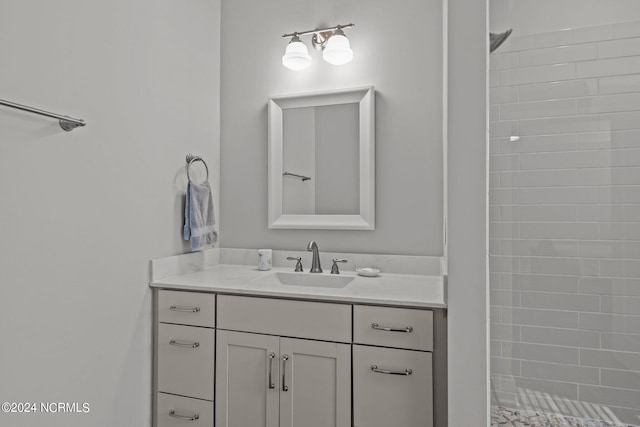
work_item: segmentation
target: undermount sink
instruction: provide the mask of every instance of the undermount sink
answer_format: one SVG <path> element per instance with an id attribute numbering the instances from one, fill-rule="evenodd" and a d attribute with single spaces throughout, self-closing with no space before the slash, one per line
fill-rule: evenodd
<path id="1" fill-rule="evenodd" d="M 344 288 L 355 278 L 348 276 L 329 275 L 323 274 L 301 273 L 295 273 L 277 272 L 269 277 L 269 279 L 273 278 L 282 285 L 293 286 L 313 287 L 336 288 Z"/>

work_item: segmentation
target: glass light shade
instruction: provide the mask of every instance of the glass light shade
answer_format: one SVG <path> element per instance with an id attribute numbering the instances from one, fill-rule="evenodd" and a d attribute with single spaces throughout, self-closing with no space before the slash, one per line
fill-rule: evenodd
<path id="1" fill-rule="evenodd" d="M 323 59 L 327 62 L 334 65 L 342 65 L 350 62 L 353 58 L 353 52 L 350 46 L 349 40 L 343 35 L 339 34 L 335 34 L 330 37 L 323 51 Z"/>
<path id="2" fill-rule="evenodd" d="M 305 44 L 300 41 L 293 41 L 287 45 L 285 53 L 282 58 L 282 64 L 287 68 L 296 71 L 302 70 L 308 68 L 311 63 L 311 58 L 308 53 L 308 50 Z"/>

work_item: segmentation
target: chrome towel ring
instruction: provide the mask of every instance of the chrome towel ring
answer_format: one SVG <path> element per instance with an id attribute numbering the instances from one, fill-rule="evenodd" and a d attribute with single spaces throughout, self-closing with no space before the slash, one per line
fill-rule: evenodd
<path id="1" fill-rule="evenodd" d="M 208 167 L 205 161 L 199 156 L 194 155 L 190 153 L 186 155 L 187 169 L 187 175 L 189 182 L 193 182 L 190 177 L 189 170 L 191 166 L 194 162 L 200 161 L 204 164 L 206 171 L 206 176 L 205 181 L 208 181 L 209 177 L 209 172 Z"/>

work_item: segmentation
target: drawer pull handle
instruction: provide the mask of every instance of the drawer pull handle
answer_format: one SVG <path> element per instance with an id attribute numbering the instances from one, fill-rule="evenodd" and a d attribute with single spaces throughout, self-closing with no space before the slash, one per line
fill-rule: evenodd
<path id="1" fill-rule="evenodd" d="M 284 356 L 283 354 L 283 364 L 282 383 L 282 390 L 286 393 L 289 389 L 287 385 L 286 384 L 286 376 L 285 378 L 286 372 L 286 363 L 289 359 L 289 357 L 286 353 Z"/>
<path id="2" fill-rule="evenodd" d="M 405 328 L 397 328 L 381 326 L 377 323 L 372 323 L 371 326 L 373 329 L 385 331 L 396 332 L 402 332 L 409 333 L 413 332 L 413 328 L 412 326 L 408 326 Z"/>
<path id="3" fill-rule="evenodd" d="M 274 352 L 270 352 L 268 356 L 269 358 L 269 372 L 268 377 L 269 389 L 273 389 L 275 388 L 275 384 L 273 383 L 272 376 L 273 360 L 276 356 Z"/>
<path id="4" fill-rule="evenodd" d="M 170 311 L 183 312 L 195 313 L 200 312 L 200 307 L 194 307 L 176 306 L 172 306 L 168 309 L 170 309 Z"/>
<path id="5" fill-rule="evenodd" d="M 200 346 L 199 342 L 182 342 L 174 340 L 172 340 L 168 343 L 171 345 L 180 347 L 197 348 Z"/>
<path id="6" fill-rule="evenodd" d="M 176 414 L 175 410 L 170 410 L 169 412 L 169 416 L 175 418 L 181 419 L 183 420 L 194 421 L 199 419 L 199 414 L 195 414 L 191 416 L 188 416 Z"/>
<path id="7" fill-rule="evenodd" d="M 392 375 L 398 375 L 407 376 L 412 374 L 412 369 L 406 369 L 402 371 L 397 371 L 389 370 L 378 368 L 378 366 L 376 365 L 371 365 L 371 369 L 373 372 Z"/>

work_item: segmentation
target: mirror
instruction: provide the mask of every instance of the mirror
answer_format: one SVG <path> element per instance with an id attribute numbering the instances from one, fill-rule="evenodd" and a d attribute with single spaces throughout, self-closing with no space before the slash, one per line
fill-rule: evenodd
<path id="1" fill-rule="evenodd" d="M 362 88 L 270 98 L 268 106 L 269 125 L 268 142 L 268 178 L 269 228 L 300 229 L 336 229 L 375 230 L 375 176 L 374 107 L 375 93 L 373 87 Z"/>

